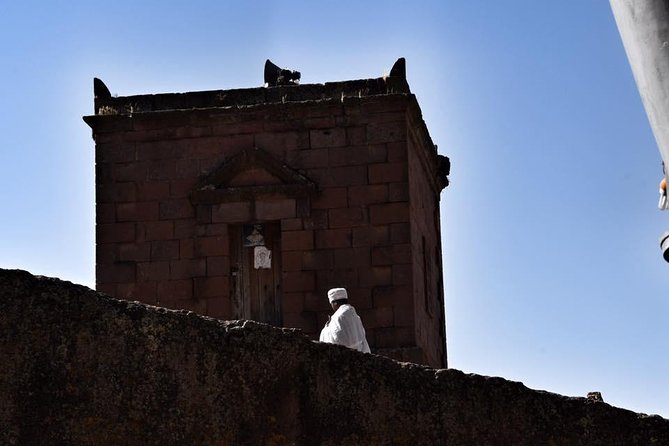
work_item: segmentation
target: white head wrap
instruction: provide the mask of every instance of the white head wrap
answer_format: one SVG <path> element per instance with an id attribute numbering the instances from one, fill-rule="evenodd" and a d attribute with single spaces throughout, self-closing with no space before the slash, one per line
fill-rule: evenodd
<path id="1" fill-rule="evenodd" d="M 333 288 L 328 291 L 328 298 L 330 303 L 331 303 L 338 300 L 344 299 L 348 299 L 348 297 L 347 292 L 345 288 Z"/>

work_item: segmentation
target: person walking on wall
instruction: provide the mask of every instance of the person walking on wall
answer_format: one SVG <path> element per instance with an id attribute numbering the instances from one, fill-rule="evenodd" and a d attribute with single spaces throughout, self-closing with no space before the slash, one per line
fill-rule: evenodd
<path id="1" fill-rule="evenodd" d="M 370 353 L 370 349 L 365 336 L 365 331 L 360 318 L 357 314 L 355 309 L 352 305 L 348 304 L 348 296 L 345 288 L 333 288 L 328 291 L 328 298 L 334 313 L 328 320 L 321 332 L 319 340 L 323 342 L 331 343 L 340 345 L 366 353 Z"/>

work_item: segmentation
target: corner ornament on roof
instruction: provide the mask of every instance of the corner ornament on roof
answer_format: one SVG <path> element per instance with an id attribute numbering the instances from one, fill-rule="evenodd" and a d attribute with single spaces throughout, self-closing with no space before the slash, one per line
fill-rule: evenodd
<path id="1" fill-rule="evenodd" d="M 301 173 L 275 158 L 260 148 L 254 147 L 244 149 L 223 163 L 215 170 L 201 180 L 191 194 L 191 201 L 194 205 L 203 204 L 216 204 L 226 202 L 250 201 L 259 198 L 275 197 L 298 198 L 309 198 L 317 192 L 317 184 Z M 255 173 L 258 179 L 250 184 L 249 180 L 251 172 Z"/>
<path id="2" fill-rule="evenodd" d="M 273 63 L 267 58 L 264 68 L 264 82 L 267 87 L 272 87 L 288 85 L 298 85 L 302 74 L 298 71 L 281 68 Z"/>

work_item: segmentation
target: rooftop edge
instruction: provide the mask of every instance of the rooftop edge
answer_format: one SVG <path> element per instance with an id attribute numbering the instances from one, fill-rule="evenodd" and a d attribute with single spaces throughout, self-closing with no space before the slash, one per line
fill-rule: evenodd
<path id="1" fill-rule="evenodd" d="M 160 111 L 242 106 L 337 99 L 348 97 L 362 97 L 401 94 L 410 94 L 410 88 L 405 78 L 398 76 L 390 76 L 378 78 L 330 82 L 322 84 L 286 85 L 272 87 L 261 87 L 237 89 L 139 95 L 113 97 L 103 82 L 96 78 L 94 82 L 95 98 L 95 115 L 129 115 L 134 113 Z"/>

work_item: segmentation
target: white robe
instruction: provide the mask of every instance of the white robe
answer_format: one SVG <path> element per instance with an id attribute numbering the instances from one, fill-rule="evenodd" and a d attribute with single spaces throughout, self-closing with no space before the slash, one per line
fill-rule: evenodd
<path id="1" fill-rule="evenodd" d="M 321 331 L 319 341 L 324 342 L 331 343 L 345 346 L 352 349 L 355 349 L 364 353 L 370 353 L 370 349 L 365 336 L 365 331 L 360 318 L 352 305 L 345 304 L 338 308 L 336 312 L 334 313 Z"/>

